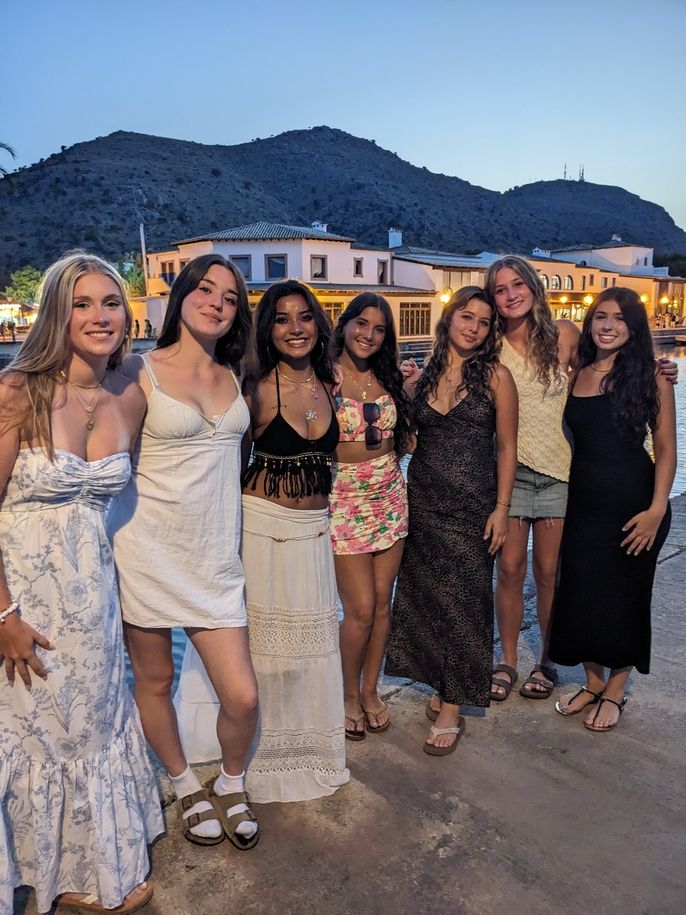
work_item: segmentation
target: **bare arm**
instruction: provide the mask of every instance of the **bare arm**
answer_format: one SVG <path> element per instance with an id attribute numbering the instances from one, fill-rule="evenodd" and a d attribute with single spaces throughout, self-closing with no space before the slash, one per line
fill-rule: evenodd
<path id="1" fill-rule="evenodd" d="M 496 414 L 497 470 L 497 500 L 496 505 L 486 524 L 484 531 L 484 539 L 491 539 L 489 554 L 495 554 L 505 541 L 509 525 L 509 509 L 516 470 L 517 454 L 518 402 L 516 387 L 510 372 L 505 366 L 499 366 L 494 374 L 491 385 L 494 394 Z"/>
<path id="2" fill-rule="evenodd" d="M 558 330 L 558 347 L 560 364 L 564 372 L 567 373 L 574 371 L 578 368 L 578 350 L 581 333 L 579 329 L 572 321 L 565 319 L 561 319 L 556 322 Z"/>
<path id="3" fill-rule="evenodd" d="M 653 441 L 655 464 L 655 478 L 652 501 L 648 509 L 639 513 L 629 520 L 622 530 L 630 532 L 621 545 L 626 546 L 628 555 L 638 555 L 644 548 L 650 550 L 653 545 L 659 526 L 666 512 L 669 499 L 669 493 L 675 476 L 677 456 L 676 441 L 676 413 L 673 383 L 661 373 L 656 376 L 660 400 L 660 406 Z"/>
<path id="4" fill-rule="evenodd" d="M 14 683 L 16 669 L 28 689 L 31 684 L 29 668 L 42 678 L 47 677 L 47 672 L 35 654 L 34 643 L 48 650 L 52 647 L 47 639 L 20 618 L 19 612 L 14 611 L 0 625 L 0 662 L 4 662 L 5 670 L 9 684 Z M 25 388 L 16 377 L 0 381 L 0 491 L 4 492 L 16 461 L 21 443 L 19 426 L 17 420 L 26 408 Z M 0 611 L 9 607 L 17 597 L 9 591 L 0 545 Z"/>

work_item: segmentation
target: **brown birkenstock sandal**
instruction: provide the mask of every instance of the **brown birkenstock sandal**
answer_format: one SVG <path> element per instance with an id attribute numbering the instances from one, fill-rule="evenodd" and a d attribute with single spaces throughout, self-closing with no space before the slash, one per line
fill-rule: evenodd
<path id="1" fill-rule="evenodd" d="M 509 696 L 518 679 L 518 673 L 516 669 L 506 664 L 499 664 L 493 670 L 491 680 L 491 684 L 490 697 L 491 701 L 500 702 L 505 701 Z M 495 676 L 498 673 L 506 673 L 510 678 L 510 680 Z M 504 695 L 499 694 L 493 687 L 500 687 L 505 691 Z"/>
<path id="2" fill-rule="evenodd" d="M 259 825 L 257 832 L 252 836 L 246 837 L 236 832 L 236 828 L 242 823 L 248 821 L 257 823 L 257 819 L 250 808 L 248 796 L 244 790 L 223 795 L 212 795 L 212 801 L 220 814 L 220 821 L 224 828 L 226 836 L 238 850 L 248 850 L 256 846 L 260 837 Z M 233 807 L 240 804 L 247 805 L 247 810 L 229 815 L 228 811 Z"/>
<path id="3" fill-rule="evenodd" d="M 214 808 L 197 813 L 192 814 L 187 817 L 183 817 L 184 813 L 201 801 L 206 801 L 211 805 L 212 801 L 205 788 L 201 788 L 191 794 L 178 799 L 178 803 L 181 813 L 184 838 L 196 845 L 209 846 L 220 844 L 224 839 L 223 833 L 216 837 L 207 837 L 194 834 L 190 829 L 203 822 L 211 820 L 219 820 L 221 825 L 221 819 Z"/>
<path id="4" fill-rule="evenodd" d="M 456 727 L 438 728 L 432 725 L 430 729 L 431 736 L 438 736 L 444 734 L 455 734 L 456 738 L 454 742 L 446 747 L 438 747 L 424 742 L 423 747 L 424 752 L 430 755 L 439 756 L 445 756 L 454 752 L 460 739 L 464 732 L 465 728 L 465 720 L 463 716 L 459 716 L 457 725 Z"/>
<path id="5" fill-rule="evenodd" d="M 519 694 L 524 698 L 537 700 L 548 699 L 551 695 L 558 681 L 558 675 L 556 670 L 552 667 L 545 665 L 536 665 L 532 669 L 531 673 L 519 689 Z M 548 682 L 534 676 L 535 673 L 542 673 Z M 527 685 L 532 685 L 536 688 L 530 689 L 526 689 Z"/>

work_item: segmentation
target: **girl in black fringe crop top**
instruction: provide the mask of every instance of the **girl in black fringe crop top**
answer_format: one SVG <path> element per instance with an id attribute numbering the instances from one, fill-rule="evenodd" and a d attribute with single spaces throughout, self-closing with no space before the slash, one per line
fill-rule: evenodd
<path id="1" fill-rule="evenodd" d="M 289 424 L 282 414 L 279 370 L 277 365 L 274 372 L 277 398 L 277 413 L 259 436 L 254 439 L 252 459 L 243 479 L 244 490 L 255 492 L 261 475 L 264 494 L 270 498 L 279 498 L 282 494 L 288 498 L 302 499 L 307 496 L 318 495 L 328 496 L 331 491 L 331 472 L 332 456 L 338 444 L 339 430 L 335 409 L 328 391 L 326 392 L 332 411 L 329 427 L 321 437 L 314 439 L 304 438 Z"/>

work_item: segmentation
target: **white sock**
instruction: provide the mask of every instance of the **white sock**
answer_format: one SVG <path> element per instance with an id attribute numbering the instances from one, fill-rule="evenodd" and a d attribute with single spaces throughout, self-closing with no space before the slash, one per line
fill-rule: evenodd
<path id="1" fill-rule="evenodd" d="M 184 772 L 177 776 L 169 776 L 178 800 L 193 793 L 202 787 L 189 765 Z M 204 821 L 189 829 L 193 834 L 205 838 L 217 838 L 223 834 L 223 828 L 218 818 Z M 213 809 L 212 805 L 206 801 L 199 801 L 188 810 L 183 812 L 183 819 L 188 818 L 191 814 L 198 813 Z"/>
<path id="2" fill-rule="evenodd" d="M 222 765 L 219 775 L 214 784 L 214 791 L 216 795 L 221 796 L 236 792 L 240 792 L 244 790 L 244 783 L 245 771 L 236 776 L 228 775 L 225 771 Z M 247 838 L 251 838 L 258 831 L 258 824 L 253 821 L 247 820 L 238 825 L 235 832 Z M 227 812 L 227 816 L 231 816 L 237 813 L 242 813 L 248 809 L 247 804 L 241 803 L 231 807 Z"/>

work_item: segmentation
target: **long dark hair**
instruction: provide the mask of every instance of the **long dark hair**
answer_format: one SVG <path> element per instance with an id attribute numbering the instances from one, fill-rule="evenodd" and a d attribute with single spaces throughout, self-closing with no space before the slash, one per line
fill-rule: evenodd
<path id="1" fill-rule="evenodd" d="M 339 357 L 344 348 L 345 326 L 352 320 L 356 318 L 368 307 L 378 308 L 385 318 L 385 335 L 381 348 L 368 359 L 370 369 L 381 385 L 388 391 L 396 404 L 397 420 L 394 432 L 394 447 L 398 455 L 403 455 L 411 429 L 409 403 L 403 389 L 403 377 L 399 367 L 399 352 L 392 312 L 389 304 L 385 298 L 375 292 L 366 292 L 358 295 L 351 300 L 339 318 L 332 337 L 332 351 L 334 359 Z"/>
<path id="2" fill-rule="evenodd" d="M 179 341 L 182 303 L 186 296 L 196 289 L 210 268 L 216 265 L 228 269 L 235 277 L 237 292 L 237 309 L 234 321 L 228 332 L 217 340 L 215 358 L 221 364 L 237 367 L 246 352 L 250 338 L 252 321 L 246 284 L 241 272 L 228 260 L 217 254 L 200 255 L 186 264 L 172 285 L 162 330 L 157 342 L 157 349 L 165 348 Z"/>
<path id="3" fill-rule="evenodd" d="M 487 336 L 482 345 L 466 359 L 462 367 L 462 381 L 456 391 L 456 395 L 465 389 L 470 393 L 480 398 L 492 400 L 493 394 L 490 385 L 491 378 L 498 363 L 498 349 L 496 309 L 486 290 L 478 286 L 470 285 L 461 288 L 455 292 L 447 304 L 436 326 L 433 350 L 425 368 L 415 388 L 415 403 L 431 394 L 436 398 L 439 380 L 448 365 L 449 347 L 449 329 L 455 312 L 462 310 L 475 298 L 483 302 L 491 309 L 491 322 Z"/>
<path id="4" fill-rule="evenodd" d="M 592 363 L 596 356 L 597 348 L 592 338 L 591 329 L 594 314 L 604 302 L 615 301 L 619 307 L 629 332 L 629 339 L 616 355 L 611 371 L 601 379 L 600 390 L 604 393 L 608 393 L 611 399 L 614 424 L 621 434 L 635 444 L 642 445 L 648 428 L 654 433 L 659 411 L 659 393 L 655 376 L 656 368 L 653 342 L 645 309 L 637 292 L 625 287 L 611 287 L 601 292 L 590 307 L 585 317 L 579 344 L 579 363 L 582 368 Z"/>
<path id="5" fill-rule="evenodd" d="M 273 284 L 268 288 L 258 303 L 255 315 L 255 345 L 250 373 L 250 381 L 253 385 L 266 377 L 274 368 L 279 360 L 272 341 L 272 332 L 275 321 L 277 301 L 289 295 L 299 295 L 305 300 L 313 315 L 319 337 L 311 355 L 311 363 L 316 375 L 320 380 L 329 384 L 333 383 L 332 369 L 329 352 L 329 347 L 332 330 L 330 322 L 312 291 L 304 284 L 295 280 L 287 280 Z"/>

